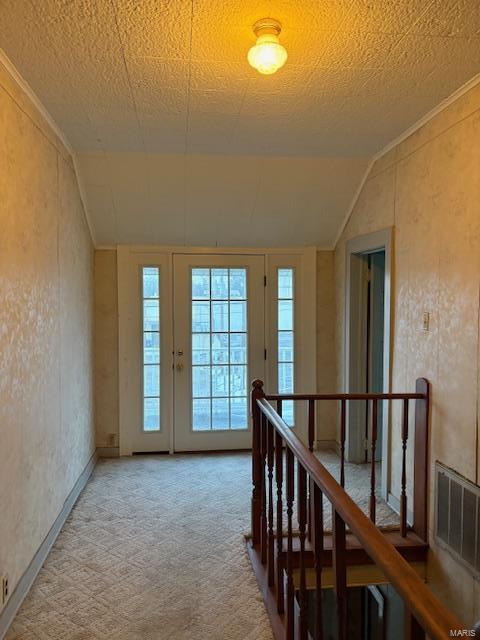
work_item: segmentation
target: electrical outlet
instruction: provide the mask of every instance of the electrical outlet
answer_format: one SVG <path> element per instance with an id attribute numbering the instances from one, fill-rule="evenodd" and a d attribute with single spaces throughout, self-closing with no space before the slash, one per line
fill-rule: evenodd
<path id="1" fill-rule="evenodd" d="M 4 575 L 2 579 L 2 604 L 5 604 L 10 595 L 9 586 L 9 580 L 8 575 Z"/>
<path id="2" fill-rule="evenodd" d="M 428 332 L 430 329 L 430 313 L 428 312 L 423 312 L 423 318 L 422 316 L 423 324 L 423 331 Z"/>

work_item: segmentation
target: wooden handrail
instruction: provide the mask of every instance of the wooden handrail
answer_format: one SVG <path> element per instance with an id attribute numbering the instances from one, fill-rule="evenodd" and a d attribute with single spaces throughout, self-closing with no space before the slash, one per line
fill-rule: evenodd
<path id="1" fill-rule="evenodd" d="M 336 394 L 266 394 L 263 396 L 266 400 L 273 401 L 300 400 L 379 400 L 422 399 L 426 398 L 425 393 L 358 393 Z"/>
<path id="2" fill-rule="evenodd" d="M 413 569 L 362 511 L 316 457 L 297 437 L 269 403 L 268 399 L 290 400 L 290 396 L 264 396 L 258 393 L 262 384 L 254 384 L 254 392 L 252 396 L 252 412 L 258 416 L 262 414 L 268 425 L 272 425 L 285 444 L 287 453 L 293 456 L 308 475 L 311 481 L 330 501 L 334 511 L 357 538 L 371 558 L 387 577 L 403 600 L 407 608 L 432 640 L 443 640 L 448 637 L 451 630 L 460 631 L 466 627 L 438 600 Z M 355 395 L 335 394 L 331 396 L 315 396 L 296 394 L 296 399 L 357 399 Z M 425 398 L 425 394 L 386 394 L 388 399 L 397 399 Z M 380 395 L 380 399 L 383 394 L 356 394 L 362 397 Z M 255 398 L 255 388 L 258 394 Z"/>

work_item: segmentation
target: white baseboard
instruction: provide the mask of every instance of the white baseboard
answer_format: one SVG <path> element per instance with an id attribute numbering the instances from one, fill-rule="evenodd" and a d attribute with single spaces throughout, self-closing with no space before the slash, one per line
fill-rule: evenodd
<path id="1" fill-rule="evenodd" d="M 73 488 L 67 498 L 61 511 L 57 517 L 49 532 L 37 551 L 31 562 L 19 581 L 1 613 L 0 614 L 0 640 L 4 637 L 24 599 L 27 595 L 37 575 L 44 563 L 50 550 L 54 543 L 74 505 L 85 486 L 95 466 L 97 459 L 97 453 L 95 452 L 80 475 Z"/>

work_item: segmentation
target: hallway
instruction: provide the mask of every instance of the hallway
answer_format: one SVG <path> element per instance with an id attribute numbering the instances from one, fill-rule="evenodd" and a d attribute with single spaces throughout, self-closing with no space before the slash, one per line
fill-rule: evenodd
<path id="1" fill-rule="evenodd" d="M 117 640 L 156 639 L 183 640 L 269 640 L 272 634 L 263 602 L 245 550 L 243 537 L 250 529 L 251 458 L 249 453 L 162 456 L 142 456 L 100 460 L 7 635 L 7 640 L 90 640 L 111 638 Z M 348 493 L 365 509 L 368 502 L 368 469 L 361 465 L 346 465 Z M 395 524 L 396 515 L 381 501 L 379 508 L 381 525 Z M 322 461 L 334 474 L 338 469 L 338 459 L 334 453 L 321 452 Z"/>
<path id="2" fill-rule="evenodd" d="M 109 638 L 117 640 L 191 639 L 200 640 L 269 640 L 271 636 L 269 621 L 244 546 L 243 534 L 249 529 L 250 457 L 244 454 L 230 455 L 185 455 L 137 457 L 100 461 L 67 522 L 8 634 L 7 639 L 90 640 Z"/>

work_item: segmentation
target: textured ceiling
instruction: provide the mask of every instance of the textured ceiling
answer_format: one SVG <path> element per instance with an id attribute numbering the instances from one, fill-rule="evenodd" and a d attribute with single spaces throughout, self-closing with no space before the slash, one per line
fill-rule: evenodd
<path id="1" fill-rule="evenodd" d="M 272 242 L 245 234 L 250 244 L 331 244 L 370 157 L 480 70 L 480 2 L 476 0 L 229 0 L 0 0 L 0 44 L 78 152 L 89 206 L 99 243 L 144 242 L 239 245 L 244 242 L 233 221 L 258 220 L 276 225 Z M 273 76 L 261 76 L 248 66 L 245 53 L 254 41 L 251 25 L 259 18 L 271 15 L 283 24 L 281 40 L 290 54 L 286 66 Z"/>

